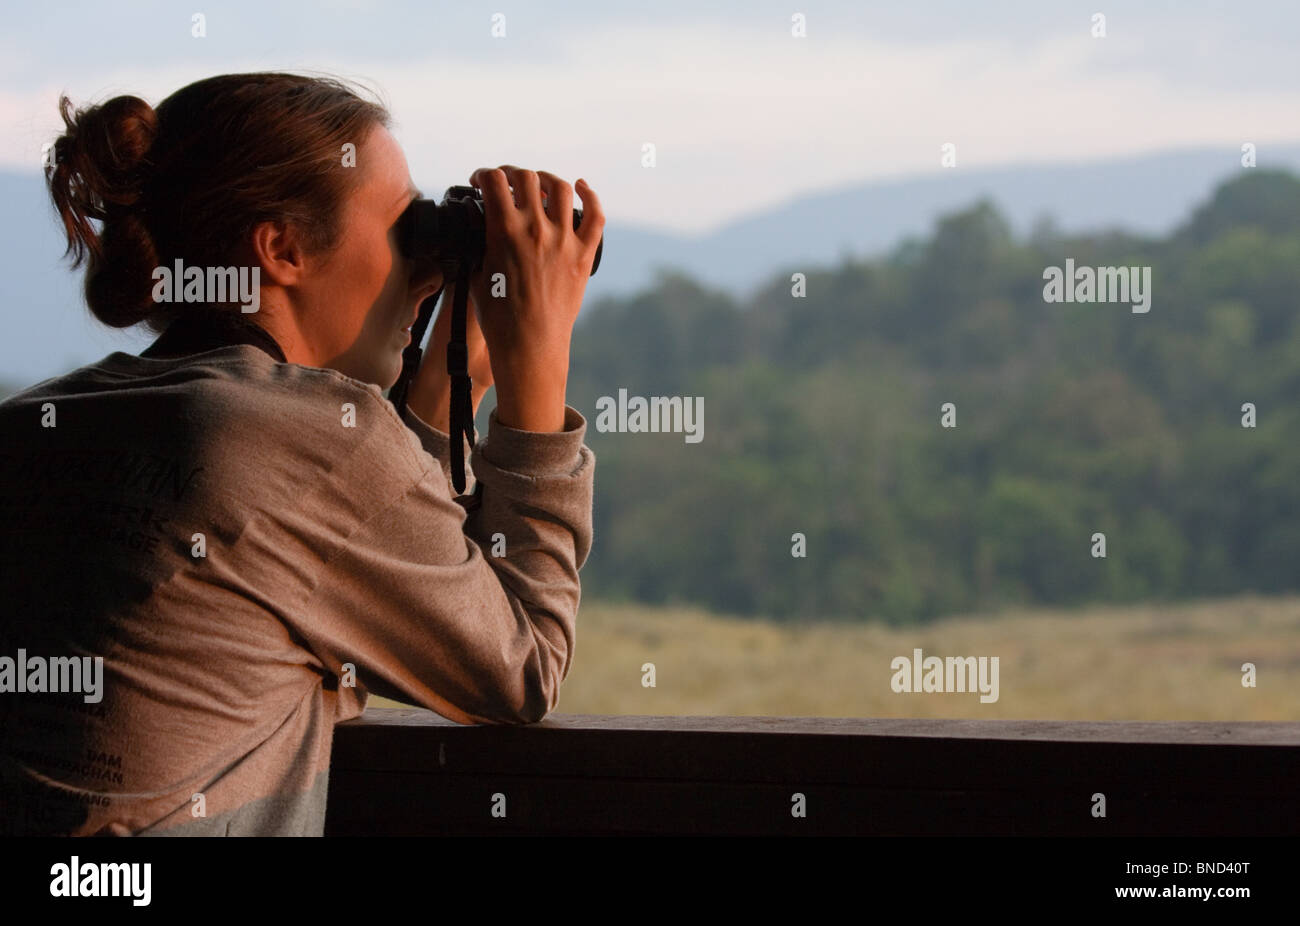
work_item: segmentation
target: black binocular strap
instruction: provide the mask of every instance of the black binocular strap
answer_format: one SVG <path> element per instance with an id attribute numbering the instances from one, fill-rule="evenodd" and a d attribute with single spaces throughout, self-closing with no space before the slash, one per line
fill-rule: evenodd
<path id="1" fill-rule="evenodd" d="M 447 350 L 447 368 L 451 377 L 450 424 L 450 460 L 453 484 L 458 493 L 463 493 L 465 485 L 463 435 L 473 447 L 476 440 L 472 404 L 472 385 L 467 368 L 468 356 L 466 338 L 469 263 L 462 262 L 456 284 L 450 338 Z"/>
<path id="2" fill-rule="evenodd" d="M 472 405 L 472 383 L 467 370 L 468 354 L 466 340 L 469 263 L 462 260 L 456 282 L 450 334 L 446 361 L 451 380 L 451 390 L 449 414 L 450 428 L 450 460 L 453 485 L 458 493 L 464 493 L 465 484 L 463 436 L 473 445 L 476 441 Z M 390 399 L 400 416 L 406 405 L 410 382 L 418 369 L 423 353 L 421 345 L 435 306 L 446 286 L 425 300 L 411 331 L 411 342 L 403 352 L 403 366 L 397 382 L 390 392 Z"/>

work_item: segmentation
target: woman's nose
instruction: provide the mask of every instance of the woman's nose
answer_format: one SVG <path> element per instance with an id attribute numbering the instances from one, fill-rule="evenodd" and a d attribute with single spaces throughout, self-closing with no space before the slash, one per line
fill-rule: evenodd
<path id="1" fill-rule="evenodd" d="M 414 268 L 411 278 L 411 289 L 423 297 L 434 294 L 443 284 L 443 274 L 437 266 L 422 266 L 418 265 Z"/>

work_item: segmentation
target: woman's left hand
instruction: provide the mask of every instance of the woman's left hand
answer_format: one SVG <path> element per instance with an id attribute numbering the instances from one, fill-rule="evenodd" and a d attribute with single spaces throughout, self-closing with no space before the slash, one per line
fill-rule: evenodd
<path id="1" fill-rule="evenodd" d="M 449 281 L 439 301 L 439 308 L 418 370 L 410 388 L 407 405 L 420 419 L 445 433 L 449 431 L 450 376 L 447 369 L 446 356 L 451 334 L 451 319 L 455 298 L 455 282 Z M 465 340 L 468 354 L 467 371 L 472 382 L 471 399 L 475 414 L 483 396 L 494 381 L 487 344 L 478 323 L 473 299 L 467 295 L 466 330 Z"/>

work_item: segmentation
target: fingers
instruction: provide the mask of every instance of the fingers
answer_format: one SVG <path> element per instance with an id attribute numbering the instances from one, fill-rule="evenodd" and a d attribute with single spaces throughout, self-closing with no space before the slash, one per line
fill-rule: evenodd
<path id="1" fill-rule="evenodd" d="M 580 178 L 576 181 L 575 188 L 581 198 L 583 209 L 583 215 L 581 223 L 577 232 L 578 236 L 588 248 L 594 251 L 601 239 L 605 222 L 605 215 L 599 199 L 585 180 Z"/>
<path id="2" fill-rule="evenodd" d="M 513 203 L 518 211 L 536 211 L 557 223 L 572 222 L 574 188 L 561 178 L 551 172 L 526 170 L 512 165 L 502 165 L 497 168 L 479 168 L 470 175 L 470 183 L 482 190 L 485 208 L 504 208 L 506 202 Z M 598 199 L 584 180 L 579 180 L 579 192 L 583 199 L 584 218 L 581 227 L 588 228 L 587 216 L 594 214 L 595 221 L 589 224 L 604 226 L 604 215 Z"/>
<path id="3" fill-rule="evenodd" d="M 521 212 L 532 214 L 536 219 L 544 216 L 539 179 L 537 173 L 531 170 L 523 169 L 513 165 L 501 165 L 498 169 L 504 171 L 513 189 L 513 201 Z"/>
<path id="4" fill-rule="evenodd" d="M 512 226 L 513 214 L 517 211 L 513 208 L 513 199 L 506 174 L 500 169 L 479 168 L 470 175 L 470 184 L 481 189 L 485 214 L 489 217 L 488 228 L 506 228 Z"/>
<path id="5" fill-rule="evenodd" d="M 482 189 L 485 212 L 494 219 L 488 223 L 501 228 L 514 228 L 518 214 L 532 212 L 537 219 L 549 219 L 551 223 L 567 229 L 572 229 L 573 197 L 575 190 L 582 198 L 583 216 L 576 234 L 588 252 L 593 254 L 601 239 L 605 222 L 605 215 L 599 199 L 584 179 L 579 179 L 573 187 L 551 172 L 525 170 L 512 165 L 502 165 L 496 169 L 480 168 L 471 174 L 470 183 Z"/>
<path id="6" fill-rule="evenodd" d="M 572 227 L 572 189 L 567 182 L 547 171 L 538 171 L 537 174 L 542 192 L 546 195 L 545 214 L 555 223 Z"/>

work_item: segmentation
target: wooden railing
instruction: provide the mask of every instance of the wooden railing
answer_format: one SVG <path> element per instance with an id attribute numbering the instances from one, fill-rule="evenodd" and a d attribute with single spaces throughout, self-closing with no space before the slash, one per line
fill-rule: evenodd
<path id="1" fill-rule="evenodd" d="M 375 709 L 336 728 L 326 834 L 811 834 L 1292 835 L 1300 833 L 1300 723 L 1176 723 L 563 715 L 529 726 L 461 726 L 422 710 Z"/>

